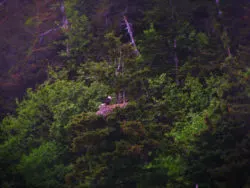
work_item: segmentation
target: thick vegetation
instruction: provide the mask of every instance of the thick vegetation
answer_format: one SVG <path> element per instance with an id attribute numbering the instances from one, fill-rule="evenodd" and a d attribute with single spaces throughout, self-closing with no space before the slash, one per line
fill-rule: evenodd
<path id="1" fill-rule="evenodd" d="M 248 17 L 250 6 L 246 0 L 217 2 L 188 0 L 177 1 L 155 0 L 126 1 L 108 0 L 99 1 L 95 0 L 66 0 L 59 2 L 65 6 L 65 14 L 70 26 L 61 32 L 62 37 L 52 42 L 63 63 L 60 67 L 50 66 L 46 80 L 34 89 L 27 89 L 25 97 L 17 101 L 15 113 L 4 115 L 0 124 L 0 186 L 5 188 L 16 187 L 117 187 L 134 188 L 138 187 L 153 188 L 157 187 L 180 188 L 200 186 L 198 188 L 250 188 L 250 136 L 249 132 L 250 112 L 250 92 L 248 43 L 250 24 Z M 112 103 L 128 102 L 127 107 L 114 109 L 108 116 L 95 115 L 104 98 L 109 95 L 113 97 Z M 0 99 L 0 105 L 5 99 Z"/>

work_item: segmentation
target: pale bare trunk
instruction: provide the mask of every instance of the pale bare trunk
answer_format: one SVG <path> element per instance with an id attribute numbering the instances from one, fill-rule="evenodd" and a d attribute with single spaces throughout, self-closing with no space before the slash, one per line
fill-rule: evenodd
<path id="1" fill-rule="evenodd" d="M 139 50 L 138 50 L 134 39 L 132 30 L 131 25 L 128 21 L 126 16 L 124 16 L 124 20 L 126 27 L 128 33 L 130 37 L 130 41 L 133 46 L 135 49 L 136 55 L 140 55 Z"/>
<path id="2" fill-rule="evenodd" d="M 176 50 L 177 46 L 176 42 L 176 38 L 174 41 L 174 49 L 175 53 L 174 51 L 175 54 L 174 55 L 175 67 L 176 71 L 175 69 L 176 73 L 176 84 L 179 84 L 178 76 L 179 62 Z"/>

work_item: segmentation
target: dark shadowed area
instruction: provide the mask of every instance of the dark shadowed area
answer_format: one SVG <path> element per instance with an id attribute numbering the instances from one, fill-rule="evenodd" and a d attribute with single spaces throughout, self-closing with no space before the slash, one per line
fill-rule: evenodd
<path id="1" fill-rule="evenodd" d="M 81 188 L 139 188 L 250 188 L 250 54 L 250 0 L 53 0 L 0 0 L 0 187 L 7 188 Z"/>

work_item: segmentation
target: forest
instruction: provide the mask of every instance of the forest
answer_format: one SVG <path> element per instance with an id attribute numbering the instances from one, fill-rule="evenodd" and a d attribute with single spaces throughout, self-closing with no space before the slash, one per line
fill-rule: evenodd
<path id="1" fill-rule="evenodd" d="M 0 187 L 5 188 L 172 188 L 250 188 L 250 62 L 250 0 L 0 0 Z"/>

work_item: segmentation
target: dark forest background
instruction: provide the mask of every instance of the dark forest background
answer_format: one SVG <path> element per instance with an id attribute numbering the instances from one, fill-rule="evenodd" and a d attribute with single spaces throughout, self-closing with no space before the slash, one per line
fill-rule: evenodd
<path id="1" fill-rule="evenodd" d="M 245 0 L 87 0 L 0 0 L 0 186 L 4 188 L 17 187 L 102 187 L 187 188 L 191 187 L 208 188 L 250 188 L 250 22 L 250 1 Z M 107 116 L 96 115 L 99 106 L 108 95 L 113 96 L 112 105 L 127 102 L 126 108 L 116 108 Z"/>

